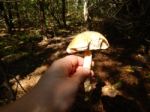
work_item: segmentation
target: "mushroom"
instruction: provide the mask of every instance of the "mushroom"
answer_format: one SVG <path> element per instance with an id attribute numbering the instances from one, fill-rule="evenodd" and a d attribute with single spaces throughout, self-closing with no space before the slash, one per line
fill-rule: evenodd
<path id="1" fill-rule="evenodd" d="M 91 52 L 92 50 L 107 49 L 109 46 L 109 44 L 106 38 L 101 34 L 97 32 L 93 31 L 87 31 L 83 32 L 75 36 L 74 37 L 70 44 L 68 46 L 66 51 L 68 52 L 66 53 L 72 54 L 74 53 L 83 51 L 84 53 L 84 60 L 83 67 L 90 69 L 91 69 L 92 58 L 92 54 Z"/>

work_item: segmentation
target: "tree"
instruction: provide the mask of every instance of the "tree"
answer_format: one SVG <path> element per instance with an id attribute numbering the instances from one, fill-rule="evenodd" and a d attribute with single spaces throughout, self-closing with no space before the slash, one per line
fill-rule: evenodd
<path id="1" fill-rule="evenodd" d="M 46 20 L 44 7 L 45 3 L 45 0 L 38 0 L 39 9 L 40 13 L 39 15 L 40 17 L 41 29 L 43 34 L 46 34 L 47 26 L 46 25 L 46 21 L 44 20 Z"/>
<path id="2" fill-rule="evenodd" d="M 13 20 L 12 11 L 12 6 L 10 2 L 6 2 L 6 8 L 8 12 L 8 17 L 9 25 L 8 23 L 9 27 L 9 30 L 8 30 L 10 34 L 12 32 L 12 28 L 14 28 Z"/>
<path id="3" fill-rule="evenodd" d="M 89 12 L 89 0 L 84 0 L 84 4 L 83 11 L 84 19 L 86 26 L 88 30 L 91 30 L 91 22 Z"/>
<path id="4" fill-rule="evenodd" d="M 13 25 L 14 27 L 12 20 L 13 19 L 12 16 L 11 8 L 11 4 L 7 2 L 6 3 L 4 2 L 0 2 L 1 7 L 1 11 L 3 11 L 2 15 L 3 15 L 7 29 L 7 30 L 10 34 L 12 31 Z"/>
<path id="5" fill-rule="evenodd" d="M 66 0 L 62 0 L 62 14 L 63 26 L 66 27 L 66 15 L 65 17 L 66 13 Z"/>
<path id="6" fill-rule="evenodd" d="M 16 12 L 18 23 L 19 30 L 21 27 L 21 20 L 19 11 L 18 6 L 18 4 L 16 0 L 15 5 Z"/>

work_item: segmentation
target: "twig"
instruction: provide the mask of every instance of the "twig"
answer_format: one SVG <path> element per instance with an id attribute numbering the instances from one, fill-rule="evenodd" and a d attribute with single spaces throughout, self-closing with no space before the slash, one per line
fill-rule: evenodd
<path id="1" fill-rule="evenodd" d="M 15 77 L 14 77 L 16 81 L 22 90 L 26 93 L 27 93 L 27 92 L 21 84 L 19 80 Z"/>

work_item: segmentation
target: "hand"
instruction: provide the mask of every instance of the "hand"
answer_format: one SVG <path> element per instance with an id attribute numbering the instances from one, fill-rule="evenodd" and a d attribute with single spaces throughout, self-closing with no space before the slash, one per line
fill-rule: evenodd
<path id="1" fill-rule="evenodd" d="M 83 58 L 77 56 L 71 55 L 72 56 L 67 56 L 54 62 L 47 72 L 41 79 L 39 82 L 38 87 L 42 89 L 41 91 L 49 91 L 47 92 L 47 96 L 48 95 L 45 99 L 45 103 L 46 101 L 48 105 L 47 106 L 51 105 L 51 106 L 53 110 L 58 112 L 61 111 L 65 111 L 70 107 L 73 102 L 80 84 L 86 79 L 86 77 L 90 76 L 91 72 L 89 69 L 87 69 L 83 68 Z M 50 102 L 46 100 L 52 100 Z M 45 95 L 46 92 L 44 92 Z M 51 98 L 49 99 L 47 97 Z"/>

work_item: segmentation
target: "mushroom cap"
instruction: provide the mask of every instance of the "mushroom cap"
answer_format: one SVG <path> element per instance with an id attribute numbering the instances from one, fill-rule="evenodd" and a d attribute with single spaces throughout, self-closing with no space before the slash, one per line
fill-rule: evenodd
<path id="1" fill-rule="evenodd" d="M 70 44 L 68 46 L 66 51 L 69 53 L 74 53 L 80 51 L 91 50 L 106 49 L 109 47 L 109 44 L 106 38 L 101 34 L 97 32 L 93 31 L 87 31 L 83 32 L 75 36 L 74 37 Z"/>

